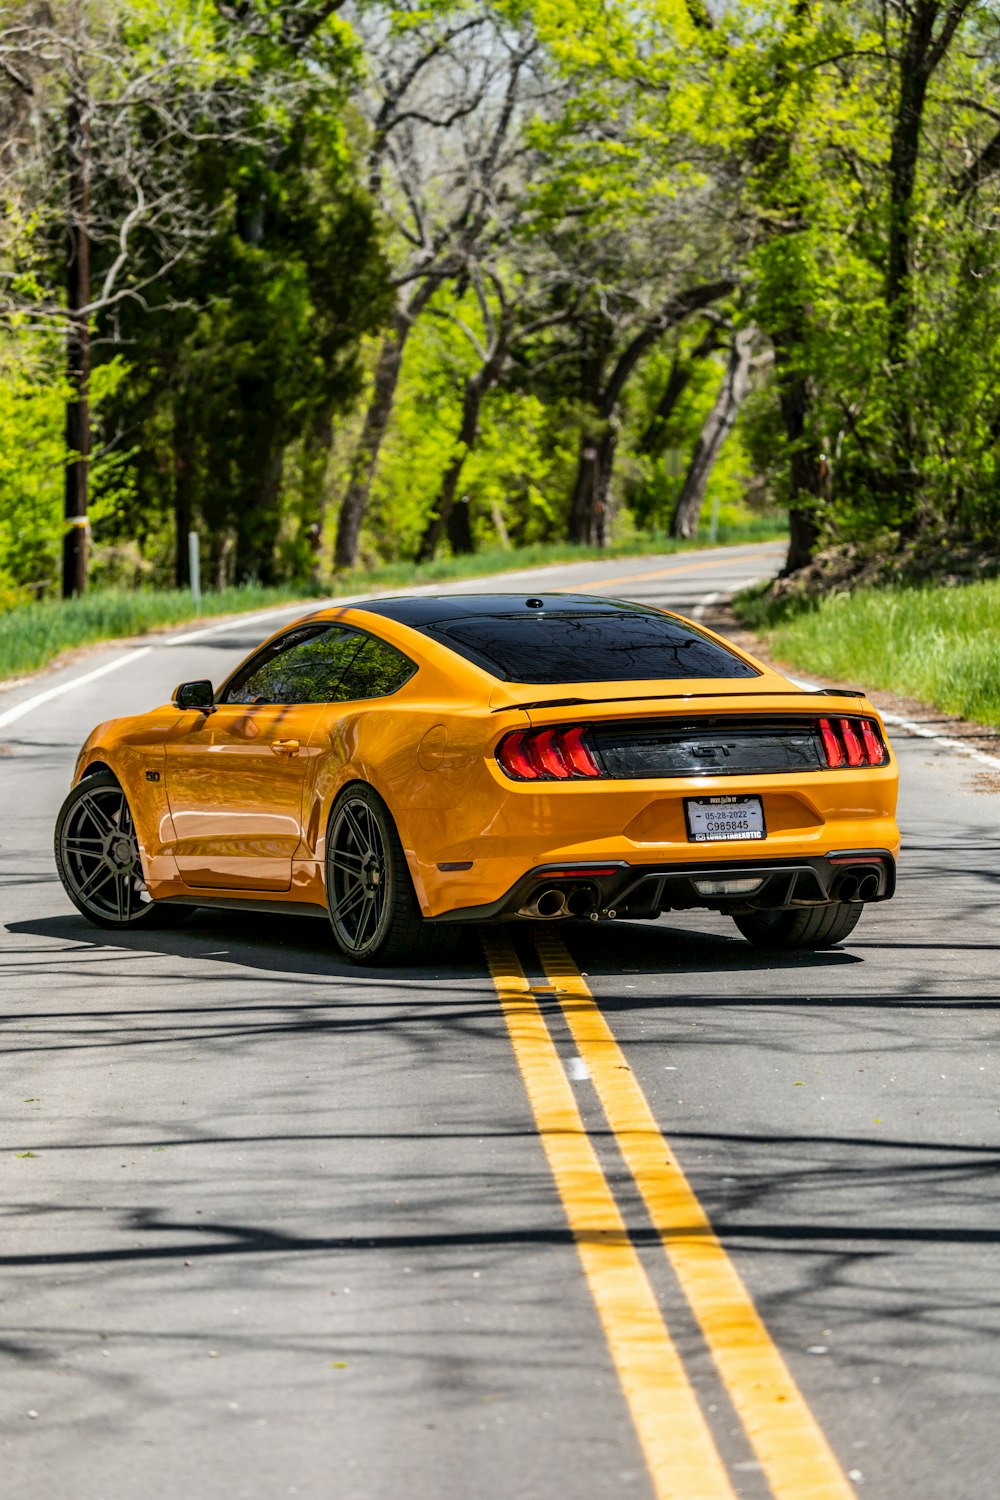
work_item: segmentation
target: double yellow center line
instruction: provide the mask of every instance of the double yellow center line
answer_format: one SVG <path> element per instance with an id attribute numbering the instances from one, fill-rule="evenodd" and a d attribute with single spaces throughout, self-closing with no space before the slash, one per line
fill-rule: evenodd
<path id="1" fill-rule="evenodd" d="M 547 932 L 533 941 L 622 1156 L 632 1175 L 776 1500 L 848 1500 L 854 1493 L 660 1129 L 642 1091 L 580 973 L 559 936 Z M 591 1141 L 534 992 L 507 937 L 497 929 L 484 937 L 488 962 L 535 1119 L 648 1466 L 657 1500 L 736 1500 L 725 1468 Z"/>

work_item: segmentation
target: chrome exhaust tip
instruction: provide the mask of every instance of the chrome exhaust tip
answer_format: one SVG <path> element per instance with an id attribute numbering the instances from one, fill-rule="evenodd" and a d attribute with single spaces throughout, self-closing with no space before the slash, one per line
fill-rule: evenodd
<path id="1" fill-rule="evenodd" d="M 519 909 L 518 915 L 536 919 L 551 919 L 567 915 L 568 911 L 566 894 L 560 887 L 545 887 L 524 906 Z"/>

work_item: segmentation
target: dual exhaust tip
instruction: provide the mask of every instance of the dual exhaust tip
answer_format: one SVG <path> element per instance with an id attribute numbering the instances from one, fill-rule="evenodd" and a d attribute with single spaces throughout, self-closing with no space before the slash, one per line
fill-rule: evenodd
<path id="1" fill-rule="evenodd" d="M 564 889 L 558 886 L 546 886 L 518 911 L 518 915 L 535 919 L 552 919 L 570 916 L 587 916 L 596 911 L 598 899 L 596 890 L 587 884 Z"/>
<path id="2" fill-rule="evenodd" d="M 838 876 L 831 888 L 831 896 L 836 900 L 842 902 L 864 902 L 874 899 L 878 894 L 881 883 L 880 874 L 873 870 L 863 869 L 848 871 Z"/>

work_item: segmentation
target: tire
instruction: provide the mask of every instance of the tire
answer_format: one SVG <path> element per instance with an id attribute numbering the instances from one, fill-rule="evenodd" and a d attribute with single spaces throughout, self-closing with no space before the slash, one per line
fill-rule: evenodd
<path id="1" fill-rule="evenodd" d="M 864 902 L 842 902 L 812 908 L 788 909 L 775 912 L 755 912 L 733 916 L 733 921 L 742 935 L 757 948 L 772 950 L 821 949 L 830 947 L 847 937 L 853 930 L 862 914 Z"/>
<path id="2" fill-rule="evenodd" d="M 57 817 L 54 842 L 55 861 L 59 877 L 70 900 L 92 924 L 106 929 L 149 928 L 174 925 L 187 915 L 187 909 L 153 902 L 143 879 L 136 829 L 124 791 L 112 772 L 100 771 L 84 777 L 68 794 Z"/>
<path id="3" fill-rule="evenodd" d="M 370 785 L 358 782 L 344 789 L 331 811 L 326 847 L 326 888 L 328 909 L 335 942 L 342 955 L 353 963 L 389 965 L 426 961 L 447 942 L 447 933 L 422 917 L 400 839 L 388 807 Z"/>

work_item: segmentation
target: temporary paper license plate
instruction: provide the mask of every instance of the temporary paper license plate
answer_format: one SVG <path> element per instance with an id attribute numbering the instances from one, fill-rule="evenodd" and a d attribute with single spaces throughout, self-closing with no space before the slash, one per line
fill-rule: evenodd
<path id="1" fill-rule="evenodd" d="M 685 800 L 685 809 L 690 840 L 696 842 L 760 840 L 765 837 L 765 825 L 761 798 L 756 796 L 720 796 Z"/>

